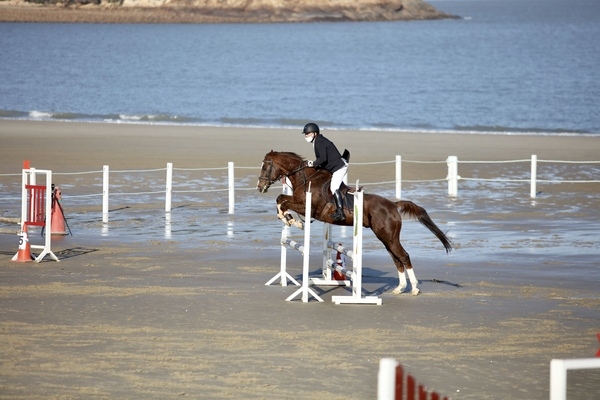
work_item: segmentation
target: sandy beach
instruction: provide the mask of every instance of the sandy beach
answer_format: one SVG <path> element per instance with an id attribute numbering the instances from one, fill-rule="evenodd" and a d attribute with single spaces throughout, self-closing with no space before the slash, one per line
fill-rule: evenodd
<path id="1" fill-rule="evenodd" d="M 394 164 L 360 165 L 402 156 L 403 198 L 423 206 L 454 244 L 455 250 L 447 256 L 439 242 L 418 223 L 406 221 L 401 240 L 410 254 L 422 295 L 392 294 L 399 278 L 385 249 L 370 232 L 365 231 L 364 290 L 383 299 L 383 305 L 334 305 L 330 296 L 348 293 L 344 288 L 314 287 L 325 302 L 284 301 L 297 287 L 264 284 L 279 271 L 281 224 L 275 216 L 276 189 L 260 195 L 256 190 L 236 191 L 236 214 L 229 215 L 222 193 L 176 197 L 167 223 L 162 202 L 115 198 L 108 228 L 102 225 L 98 198 L 68 203 L 68 195 L 91 193 L 92 177 L 56 176 L 66 195 L 63 204 L 73 235 L 56 238 L 51 246 L 61 262 L 17 263 L 10 260 L 19 247 L 14 225 L 3 223 L 0 238 L 0 393 L 2 399 L 126 398 L 131 399 L 376 399 L 378 362 L 383 357 L 395 357 L 420 383 L 454 399 L 548 399 L 550 359 L 593 357 L 600 346 L 595 335 L 600 331 L 600 236 L 600 183 L 539 184 L 537 199 L 529 199 L 529 184 L 461 182 L 458 198 L 448 198 L 446 182 L 417 182 L 446 178 L 448 155 L 471 161 L 528 160 L 534 153 L 542 160 L 599 161 L 600 138 L 591 136 L 496 135 L 399 132 L 329 131 L 323 127 L 323 134 L 351 152 L 350 181 L 379 182 L 394 180 Z M 292 151 L 312 159 L 312 150 L 298 130 L 274 129 L 0 120 L 0 198 L 19 196 L 20 173 L 24 159 L 37 168 L 60 173 L 101 170 L 104 164 L 115 170 L 164 168 L 169 161 L 179 168 L 224 168 L 230 160 L 240 167 L 257 167 L 236 170 L 236 182 L 251 189 L 265 154 L 271 150 Z M 568 373 L 569 399 L 592 399 L 600 390 L 600 371 L 583 369 Z M 460 166 L 459 173 L 466 177 L 528 177 L 529 164 L 481 164 Z M 541 177 L 597 180 L 598 164 L 544 164 L 539 167 Z M 19 218 L 19 205 L 2 200 L 2 219 Z M 301 279 L 301 256 L 291 253 L 289 273 Z M 311 274 L 320 272 L 321 253 L 311 251 Z M 393 185 L 366 186 L 366 191 L 393 193 Z M 338 227 L 334 233 L 349 246 L 352 234 Z M 319 243 L 320 222 L 313 222 L 314 246 Z M 222 172 L 216 172 L 193 183 L 220 179 Z M 37 232 L 31 242 L 42 240 Z"/>

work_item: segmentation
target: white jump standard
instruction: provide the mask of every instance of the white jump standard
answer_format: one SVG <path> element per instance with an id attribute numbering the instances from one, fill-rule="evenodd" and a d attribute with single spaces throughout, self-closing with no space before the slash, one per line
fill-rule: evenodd
<path id="1" fill-rule="evenodd" d="M 284 226 L 281 240 L 282 252 L 280 272 L 266 284 L 270 284 L 278 278 L 282 277 L 282 286 L 284 286 L 288 276 L 295 284 L 299 284 L 286 272 L 286 256 L 288 247 L 299 251 L 303 254 L 303 275 L 301 288 L 287 298 L 286 301 L 290 301 L 302 293 L 302 302 L 309 302 L 309 294 L 322 303 L 322 298 L 309 287 L 313 285 L 342 285 L 351 287 L 351 296 L 332 296 L 332 301 L 337 304 L 371 304 L 382 305 L 382 299 L 376 296 L 362 296 L 362 244 L 363 192 L 358 191 L 354 194 L 355 198 L 353 225 L 353 249 L 351 250 L 335 244 L 330 240 L 331 232 L 331 224 L 324 224 L 323 255 L 323 278 L 309 278 L 310 239 L 311 223 L 304 224 L 304 245 L 288 238 L 288 227 Z M 352 270 L 348 270 L 335 266 L 336 262 L 331 259 L 332 249 L 338 250 L 352 260 Z M 310 218 L 311 212 L 311 194 L 309 190 L 306 194 L 306 218 Z M 332 279 L 332 272 L 335 268 L 349 280 L 340 280 Z"/>
<path id="2" fill-rule="evenodd" d="M 382 299 L 376 296 L 362 296 L 362 254 L 363 232 L 363 192 L 358 190 L 354 194 L 355 199 L 354 203 L 353 222 L 353 248 L 351 251 L 340 245 L 337 245 L 330 240 L 331 232 L 331 225 L 327 223 L 325 227 L 324 244 L 326 247 L 323 252 L 324 260 L 323 274 L 325 279 L 314 278 L 312 281 L 315 285 L 347 285 L 347 281 L 331 280 L 331 273 L 334 269 L 347 277 L 351 284 L 351 290 L 352 292 L 350 296 L 332 296 L 332 301 L 337 304 L 369 304 L 382 305 Z M 331 257 L 331 248 L 343 253 L 348 258 L 352 260 L 352 270 L 343 269 L 341 266 L 337 266 L 335 261 Z"/>
<path id="3" fill-rule="evenodd" d="M 268 281 L 265 285 L 270 285 L 278 279 L 280 278 L 281 286 L 287 286 L 287 281 L 290 280 L 296 287 L 301 285 L 286 271 L 287 249 L 288 246 L 301 252 L 302 254 L 304 251 L 304 247 L 300 246 L 296 242 L 289 239 L 290 227 L 283 223 L 282 223 L 281 250 L 280 272 Z M 283 194 L 290 194 L 291 190 L 289 185 L 284 185 L 283 190 Z"/>
<path id="4" fill-rule="evenodd" d="M 36 257 L 34 261 L 40 263 L 48 254 L 54 261 L 59 261 L 58 257 L 51 251 L 51 239 L 52 229 L 51 225 L 52 205 L 52 170 L 31 169 L 27 160 L 22 171 L 22 190 L 21 213 L 21 241 L 27 239 L 28 226 L 36 226 L 45 228 L 45 237 L 43 245 L 35 245 L 31 244 L 30 248 L 41 249 L 41 253 Z M 37 174 L 46 176 L 45 185 L 40 185 L 36 184 Z M 19 252 L 13 257 L 13 261 L 18 260 Z M 20 251 L 22 251 L 20 244 Z"/>
<path id="5" fill-rule="evenodd" d="M 319 297 L 313 289 L 309 287 L 310 280 L 309 275 L 310 237 L 311 224 L 310 223 L 305 224 L 304 235 L 304 246 L 299 246 L 294 242 L 286 239 L 285 244 L 282 240 L 282 245 L 288 245 L 302 252 L 303 256 L 303 273 L 302 284 L 300 288 L 286 299 L 286 301 L 290 301 L 295 298 L 298 294 L 302 294 L 302 302 L 309 302 L 309 294 L 311 295 L 320 302 L 323 302 L 323 298 Z M 306 212 L 307 218 L 310 218 L 311 212 L 311 194 L 310 191 L 306 193 Z"/>

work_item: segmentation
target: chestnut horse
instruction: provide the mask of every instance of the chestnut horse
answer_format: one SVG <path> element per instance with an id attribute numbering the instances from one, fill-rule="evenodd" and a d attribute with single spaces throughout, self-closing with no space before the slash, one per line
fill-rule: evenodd
<path id="1" fill-rule="evenodd" d="M 271 185 L 281 179 L 290 179 L 293 195 L 280 194 L 277 198 L 278 217 L 289 226 L 293 225 L 303 228 L 302 222 L 295 221 L 289 209 L 301 215 L 305 214 L 305 194 L 309 187 L 312 196 L 311 215 L 306 217 L 333 224 L 349 226 L 353 224 L 353 207 L 347 207 L 347 201 L 344 205 L 345 221 L 334 221 L 331 215 L 336 209 L 329 189 L 330 173 L 324 170 L 308 167 L 306 161 L 300 156 L 291 152 L 279 152 L 271 151 L 265 155 L 257 185 L 258 192 L 265 193 Z M 402 293 L 408 284 L 404 272 L 406 270 L 411 283 L 411 294 L 418 295 L 420 291 L 417 287 L 418 281 L 415 276 L 409 256 L 400 243 L 400 234 L 402 223 L 402 215 L 415 219 L 430 230 L 442 243 L 447 253 L 452 250 L 451 242 L 429 217 L 425 209 L 409 201 L 399 201 L 393 202 L 379 195 L 364 193 L 363 226 L 371 229 L 383 244 L 395 263 L 399 276 L 399 285 L 393 292 L 397 294 Z"/>

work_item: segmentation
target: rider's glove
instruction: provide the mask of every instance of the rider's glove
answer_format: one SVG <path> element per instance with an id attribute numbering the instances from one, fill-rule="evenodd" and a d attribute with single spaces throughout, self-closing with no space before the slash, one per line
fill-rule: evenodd
<path id="1" fill-rule="evenodd" d="M 308 160 L 307 162 L 307 166 L 309 167 L 313 167 L 313 161 Z"/>

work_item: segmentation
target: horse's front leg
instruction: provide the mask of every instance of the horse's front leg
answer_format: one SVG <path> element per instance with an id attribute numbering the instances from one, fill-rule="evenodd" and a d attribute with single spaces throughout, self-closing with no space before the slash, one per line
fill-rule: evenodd
<path id="1" fill-rule="evenodd" d="M 290 209 L 287 204 L 293 197 L 285 195 L 280 195 L 277 199 L 277 205 L 278 215 L 277 213 L 278 218 L 282 220 L 287 226 L 295 226 L 303 231 L 304 225 L 302 221 L 295 219 L 292 213 L 288 210 Z"/>
<path id="2" fill-rule="evenodd" d="M 280 204 L 277 205 L 278 213 L 278 218 L 282 220 L 287 226 L 295 226 L 303 231 L 304 227 L 302 221 L 296 220 L 291 212 L 287 210 L 283 211 Z"/>

